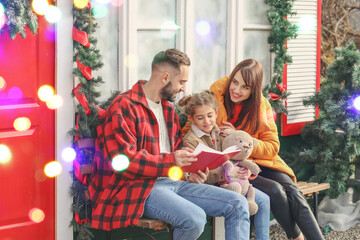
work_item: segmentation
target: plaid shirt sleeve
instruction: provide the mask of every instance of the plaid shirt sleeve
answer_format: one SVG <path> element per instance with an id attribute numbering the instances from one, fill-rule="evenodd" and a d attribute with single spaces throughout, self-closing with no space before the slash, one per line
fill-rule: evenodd
<path id="1" fill-rule="evenodd" d="M 99 146 L 103 151 L 106 162 L 111 165 L 111 160 L 119 154 L 125 154 L 129 159 L 130 163 L 127 169 L 117 173 L 128 179 L 151 178 L 161 176 L 167 176 L 169 168 L 175 165 L 174 160 L 174 154 L 160 154 L 159 149 L 159 138 L 158 127 L 154 127 L 157 123 L 152 114 L 143 104 L 131 102 L 128 98 L 124 97 L 115 102 L 109 110 L 107 115 L 104 120 L 104 123 L 99 125 L 98 132 Z M 178 136 L 180 130 L 169 126 L 179 126 L 176 124 L 167 122 L 168 131 L 174 131 L 173 138 L 174 149 L 181 145 L 181 140 Z M 178 121 L 177 116 L 173 116 L 172 120 Z M 168 112 L 163 115 L 168 115 Z"/>

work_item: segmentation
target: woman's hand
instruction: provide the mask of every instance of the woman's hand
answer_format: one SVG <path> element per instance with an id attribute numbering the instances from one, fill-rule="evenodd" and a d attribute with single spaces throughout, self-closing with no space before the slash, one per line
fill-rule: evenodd
<path id="1" fill-rule="evenodd" d="M 236 130 L 234 126 L 229 122 L 224 121 L 224 122 L 221 123 L 224 125 L 220 126 L 219 127 L 221 132 L 222 132 L 226 129 Z"/>
<path id="2" fill-rule="evenodd" d="M 194 183 L 204 183 L 206 180 L 209 173 L 209 169 L 207 167 L 206 170 L 203 172 L 199 170 L 198 169 L 198 173 L 191 173 L 191 174 L 188 178 L 188 180 Z"/>

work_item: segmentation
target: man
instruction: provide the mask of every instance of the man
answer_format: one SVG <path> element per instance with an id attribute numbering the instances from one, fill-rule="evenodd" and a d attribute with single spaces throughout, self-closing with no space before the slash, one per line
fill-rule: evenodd
<path id="1" fill-rule="evenodd" d="M 139 80 L 131 89 L 120 95 L 110 104 L 105 117 L 101 120 L 97 130 L 96 150 L 92 177 L 89 187 L 90 196 L 92 201 L 92 227 L 107 230 L 124 227 L 137 224 L 139 217 L 144 216 L 162 220 L 174 226 L 173 240 L 188 240 L 197 239 L 203 231 L 206 221 L 206 216 L 225 216 L 226 239 L 249 239 L 249 217 L 247 200 L 241 195 L 234 192 L 201 183 L 207 178 L 208 170 L 191 176 L 189 181 L 173 181 L 168 176 L 169 168 L 176 166 L 180 167 L 188 165 L 197 160 L 191 150 L 187 148 L 182 148 L 182 136 L 178 118 L 174 108 L 168 101 L 174 101 L 179 92 L 184 91 L 188 76 L 190 61 L 186 54 L 176 49 L 169 49 L 156 54 L 153 60 L 150 81 Z M 126 155 L 130 162 L 128 167 L 122 171 L 117 171 L 112 168 L 111 161 L 121 154 Z"/>

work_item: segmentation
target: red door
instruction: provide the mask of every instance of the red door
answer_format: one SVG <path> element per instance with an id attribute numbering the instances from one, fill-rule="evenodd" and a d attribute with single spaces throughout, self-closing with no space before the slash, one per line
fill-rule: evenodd
<path id="1" fill-rule="evenodd" d="M 0 89 L 0 143 L 1 147 L 0 154 L 5 154 L 4 147 L 9 149 L 12 156 L 9 161 L 0 163 L 0 240 L 18 240 L 22 239 L 39 240 L 50 240 L 55 239 L 55 183 L 53 178 L 46 177 L 44 173 L 44 167 L 49 161 L 54 161 L 55 151 L 54 138 L 55 134 L 54 121 L 54 111 L 48 109 L 45 103 L 39 100 L 37 94 L 39 87 L 46 84 L 54 87 L 55 69 L 55 49 L 54 39 L 55 33 L 50 29 L 54 26 L 47 23 L 42 16 L 39 20 L 39 26 L 37 36 L 27 30 L 27 38 L 23 40 L 18 33 L 14 41 L 10 39 L 7 31 L 2 33 L 0 37 L 0 75 L 7 85 Z M 27 117 L 31 123 L 31 127 L 25 131 L 16 131 L 13 126 L 14 120 L 20 117 Z M 29 218 L 29 211 L 34 208 L 42 210 L 46 216 L 42 222 L 36 223 Z"/>

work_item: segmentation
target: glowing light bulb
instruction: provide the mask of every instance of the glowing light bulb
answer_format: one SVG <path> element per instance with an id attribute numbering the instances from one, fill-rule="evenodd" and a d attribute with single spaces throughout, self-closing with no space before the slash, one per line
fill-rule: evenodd
<path id="1" fill-rule="evenodd" d="M 168 39 L 173 38 L 176 34 L 176 30 L 180 28 L 179 27 L 175 22 L 171 21 L 164 21 L 166 22 L 162 23 L 160 33 L 162 37 Z"/>
<path id="2" fill-rule="evenodd" d="M 13 124 L 14 128 L 16 129 L 14 130 L 20 131 L 24 131 L 28 130 L 31 126 L 31 120 L 30 122 L 29 118 L 25 117 L 18 117 L 20 118 L 16 118 Z"/>
<path id="3" fill-rule="evenodd" d="M 89 1 L 90 0 L 74 0 L 73 2 L 75 7 L 79 9 L 83 9 L 84 8 L 88 5 Z"/>
<path id="4" fill-rule="evenodd" d="M 0 76 L 0 91 L 4 90 L 6 87 L 6 83 L 3 77 Z M 1 30 L 1 26 L 0 28 Z"/>
<path id="5" fill-rule="evenodd" d="M 71 161 L 75 160 L 76 156 L 76 152 L 73 148 L 69 147 L 65 148 L 62 152 L 62 159 L 67 162 L 73 162 Z"/>
<path id="6" fill-rule="evenodd" d="M 22 98 L 23 94 L 23 93 L 20 88 L 16 87 L 12 87 L 8 92 L 8 97 L 12 99 L 18 99 Z"/>
<path id="7" fill-rule="evenodd" d="M 5 164 L 9 162 L 10 162 L 10 161 L 12 157 L 12 155 L 10 149 L 8 148 L 9 147 L 3 144 L 0 144 L 0 164 Z"/>
<path id="8" fill-rule="evenodd" d="M 54 95 L 54 90 L 51 86 L 47 85 L 44 85 L 40 87 L 38 91 L 38 96 L 41 101 L 45 102 L 50 100 Z"/>
<path id="9" fill-rule="evenodd" d="M 107 6 L 100 4 L 94 4 L 92 8 L 92 10 L 94 14 L 95 18 L 101 18 L 105 17 L 108 11 Z"/>
<path id="10" fill-rule="evenodd" d="M 0 15 L 4 14 L 5 13 L 5 9 L 2 3 L 0 1 Z"/>
<path id="11" fill-rule="evenodd" d="M 62 170 L 62 167 L 60 163 L 55 161 L 54 161 L 47 163 L 44 169 L 44 171 L 46 175 L 46 176 L 50 177 L 54 177 L 60 174 Z"/>
<path id="12" fill-rule="evenodd" d="M 201 36 L 205 36 L 209 34 L 211 29 L 210 24 L 206 21 L 201 21 L 196 24 L 196 32 Z"/>
<path id="13" fill-rule="evenodd" d="M 6 15 L 4 14 L 0 14 L 0 29 L 1 29 L 5 26 L 6 22 Z"/>
<path id="14" fill-rule="evenodd" d="M 130 54 L 126 56 L 125 57 L 125 63 L 126 67 L 128 67 L 130 69 L 136 68 L 138 63 L 138 59 L 136 55 Z"/>
<path id="15" fill-rule="evenodd" d="M 30 220 L 36 223 L 40 223 L 41 222 L 45 219 L 45 215 L 44 211 L 38 208 L 33 208 L 31 209 L 30 210 L 28 216 Z"/>
<path id="16" fill-rule="evenodd" d="M 49 99 L 46 103 L 47 107 L 50 109 L 55 109 L 60 108 L 63 104 L 63 100 L 61 96 L 59 95 L 55 95 Z"/>
<path id="17" fill-rule="evenodd" d="M 316 25 L 316 21 L 315 16 L 309 15 L 303 15 L 300 19 L 298 23 L 299 31 L 305 32 L 308 31 L 315 30 Z"/>
<path id="18" fill-rule="evenodd" d="M 122 154 L 115 156 L 112 160 L 112 166 L 114 170 L 118 171 L 122 171 L 128 168 L 130 162 L 127 156 Z"/>
<path id="19" fill-rule="evenodd" d="M 360 96 L 356 97 L 353 104 L 356 110 L 360 111 Z"/>
<path id="20" fill-rule="evenodd" d="M 45 15 L 45 19 L 50 23 L 54 23 L 58 22 L 61 18 L 61 12 L 58 7 L 51 5 L 46 9 Z"/>
<path id="21" fill-rule="evenodd" d="M 49 4 L 47 0 L 33 0 L 32 5 L 32 7 L 35 13 L 39 15 L 44 15 L 46 13 L 47 9 L 49 6 Z"/>
<path id="22" fill-rule="evenodd" d="M 171 167 L 168 173 L 169 178 L 173 180 L 174 181 L 180 180 L 183 174 L 183 173 L 180 167 L 174 166 L 175 167 Z"/>

